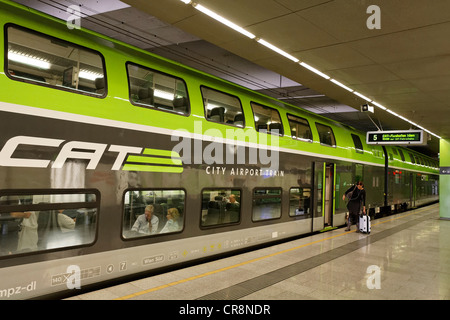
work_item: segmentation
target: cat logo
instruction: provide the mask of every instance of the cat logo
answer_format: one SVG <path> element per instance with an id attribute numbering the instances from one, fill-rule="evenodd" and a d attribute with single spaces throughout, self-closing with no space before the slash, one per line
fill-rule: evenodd
<path id="1" fill-rule="evenodd" d="M 68 159 L 80 159 L 89 160 L 86 169 L 95 170 L 105 152 L 113 153 L 117 156 L 110 170 L 118 170 L 135 171 L 179 173 L 183 172 L 183 164 L 180 156 L 176 151 L 116 145 L 77 141 L 67 141 L 59 139 L 33 137 L 29 136 L 16 136 L 7 141 L 0 152 L 0 166 L 42 168 L 50 168 L 55 169 L 62 168 Z M 41 146 L 58 148 L 59 151 L 54 161 L 46 159 L 18 158 L 13 155 L 21 145 L 34 146 Z"/>

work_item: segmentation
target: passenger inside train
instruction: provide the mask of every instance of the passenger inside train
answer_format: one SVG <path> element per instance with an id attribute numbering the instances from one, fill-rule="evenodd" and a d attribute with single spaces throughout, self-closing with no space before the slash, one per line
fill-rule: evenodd
<path id="1" fill-rule="evenodd" d="M 91 243 L 95 240 L 96 218 L 98 205 L 95 194 L 74 194 L 63 193 L 57 194 L 0 195 L 0 256 L 10 255 L 28 252 L 35 252 L 58 248 L 77 246 Z"/>
<path id="2" fill-rule="evenodd" d="M 122 236 L 127 239 L 149 236 L 153 236 L 162 233 L 180 232 L 183 228 L 183 219 L 185 196 L 184 190 L 149 190 L 133 190 L 125 192 L 124 201 L 123 224 Z M 148 218 L 145 217 L 146 213 L 148 217 L 151 213 L 151 229 L 149 229 Z"/>
<path id="3" fill-rule="evenodd" d="M 138 233 L 151 234 L 155 234 L 158 230 L 159 222 L 159 218 L 155 215 L 153 214 L 154 210 L 154 206 L 153 205 L 149 205 L 145 207 L 145 209 L 144 214 L 138 216 L 138 217 L 132 227 L 131 230 Z"/>
<path id="4" fill-rule="evenodd" d="M 239 201 L 241 193 L 240 189 L 222 189 L 220 190 L 204 190 L 202 195 L 203 199 L 202 204 L 202 227 L 206 227 L 239 222 L 240 216 L 240 206 Z"/>

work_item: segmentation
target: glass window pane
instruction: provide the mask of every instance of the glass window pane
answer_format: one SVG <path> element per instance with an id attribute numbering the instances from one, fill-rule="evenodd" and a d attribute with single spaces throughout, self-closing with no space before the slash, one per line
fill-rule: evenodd
<path id="1" fill-rule="evenodd" d="M 364 154 L 364 150 L 360 137 L 354 134 L 351 134 L 354 143 L 355 151 L 358 153 Z"/>
<path id="2" fill-rule="evenodd" d="M 130 96 L 131 103 L 141 106 L 150 107 L 165 111 L 168 111 L 184 115 L 190 114 L 189 102 L 186 85 L 182 79 L 174 77 L 170 75 L 164 74 L 151 69 L 129 63 L 127 66 Z"/>
<path id="3" fill-rule="evenodd" d="M 99 96 L 105 95 L 106 86 L 103 60 L 100 54 L 92 50 L 55 38 L 21 28 L 9 26 L 7 30 L 8 43 L 7 62 L 7 70 L 9 75 L 14 79 L 19 79 L 57 88 L 62 88 Z"/>
<path id="4" fill-rule="evenodd" d="M 289 126 L 290 124 L 292 138 L 304 141 L 311 142 L 312 142 L 313 139 L 310 127 L 308 121 L 305 119 L 291 115 L 288 114 Z"/>
<path id="5" fill-rule="evenodd" d="M 236 97 L 216 90 L 205 87 L 201 87 L 206 117 L 206 119 L 211 121 L 233 125 L 241 127 L 245 127 L 244 117 L 242 108 L 240 100 Z"/>
<path id="6" fill-rule="evenodd" d="M 254 116 L 255 126 L 256 130 L 260 132 L 268 133 L 272 133 L 276 134 L 283 135 L 283 128 L 281 119 L 278 111 L 275 109 L 254 103 L 252 102 L 251 104 Z"/>
<path id="7" fill-rule="evenodd" d="M 123 230 L 122 234 L 124 238 L 132 238 L 150 236 L 163 233 L 169 233 L 180 232 L 183 228 L 184 223 L 185 201 L 185 192 L 182 190 L 133 190 L 125 192 L 124 203 Z"/>
<path id="8" fill-rule="evenodd" d="M 252 217 L 253 221 L 258 221 L 278 218 L 281 217 L 281 188 L 263 189 L 258 189 L 260 188 L 254 190 L 253 195 L 253 202 Z"/>
<path id="9" fill-rule="evenodd" d="M 318 131 L 319 135 L 320 143 L 326 145 L 335 147 L 336 143 L 333 131 L 330 126 L 323 125 L 319 123 L 316 123 L 316 127 Z"/>
<path id="10" fill-rule="evenodd" d="M 4 192 L 0 194 L 0 217 L 1 233 L 0 256 L 9 255 L 19 253 L 33 252 L 91 244 L 95 238 L 98 207 L 98 198 L 95 193 L 87 192 L 73 193 L 67 192 L 55 193 L 53 189 L 51 193 Z"/>
<path id="11" fill-rule="evenodd" d="M 402 151 L 403 150 L 398 149 L 398 151 L 401 157 L 402 161 L 405 161 L 405 157 Z"/>
<path id="12" fill-rule="evenodd" d="M 240 213 L 241 191 L 237 189 L 215 189 L 213 190 L 204 190 L 202 194 L 202 212 L 201 223 L 202 227 L 216 226 L 233 223 L 236 223 L 240 221 Z"/>
<path id="13" fill-rule="evenodd" d="M 303 218 L 307 218 L 311 217 L 311 188 L 307 187 L 308 188 L 297 187 L 290 189 L 290 204 L 289 215 Z"/>

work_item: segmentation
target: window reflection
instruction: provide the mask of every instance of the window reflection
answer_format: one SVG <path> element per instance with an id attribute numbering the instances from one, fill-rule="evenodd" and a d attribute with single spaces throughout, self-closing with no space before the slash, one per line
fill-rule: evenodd
<path id="1" fill-rule="evenodd" d="M 255 189 L 253 193 L 253 202 L 252 217 L 253 221 L 258 221 L 278 218 L 281 217 L 281 188 L 275 188 L 271 189 Z"/>
<path id="2" fill-rule="evenodd" d="M 96 193 L 62 193 L 60 194 L 16 194 L 0 195 L 0 256 L 68 247 L 91 244 L 95 239 L 98 205 Z"/>
<path id="3" fill-rule="evenodd" d="M 7 61 L 7 69 L 8 73 L 12 78 L 30 81 L 47 86 L 58 88 L 63 88 L 77 92 L 100 96 L 105 95 L 106 91 L 105 71 L 103 65 L 103 60 L 100 54 L 92 50 L 58 39 L 49 36 L 25 29 L 11 26 L 7 30 L 8 44 Z"/>
<path id="4" fill-rule="evenodd" d="M 239 222 L 240 218 L 240 211 L 241 191 L 236 189 L 222 189 L 218 190 L 204 190 L 202 194 L 202 209 L 201 226 L 214 226 Z"/>
<path id="5" fill-rule="evenodd" d="M 289 212 L 290 216 L 300 217 L 307 218 L 311 217 L 311 188 L 307 187 L 307 188 L 298 187 L 290 189 L 290 207 Z"/>

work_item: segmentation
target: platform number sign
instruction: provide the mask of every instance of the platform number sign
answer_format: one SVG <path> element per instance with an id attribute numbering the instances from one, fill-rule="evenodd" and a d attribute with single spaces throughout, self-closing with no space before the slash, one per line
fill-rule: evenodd
<path id="1" fill-rule="evenodd" d="M 377 131 L 367 132 L 366 136 L 366 140 L 367 144 L 375 144 L 386 145 L 390 144 L 393 145 L 408 145 L 412 144 L 419 145 L 426 144 L 427 140 L 424 138 L 424 134 L 423 130 L 400 130 L 396 131 Z"/>

